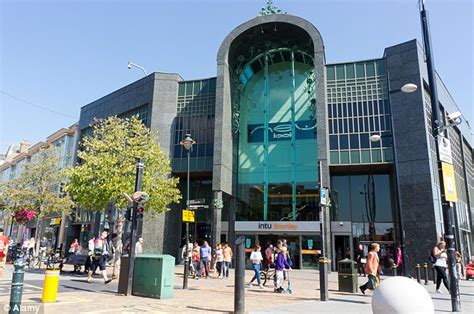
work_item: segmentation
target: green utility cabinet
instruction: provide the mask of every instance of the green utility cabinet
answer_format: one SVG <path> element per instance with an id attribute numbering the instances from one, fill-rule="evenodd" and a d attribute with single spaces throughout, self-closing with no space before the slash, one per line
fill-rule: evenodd
<path id="1" fill-rule="evenodd" d="M 346 258 L 338 262 L 338 279 L 339 291 L 343 292 L 347 292 L 356 293 L 357 291 L 358 281 L 357 264 L 356 262 Z"/>
<path id="2" fill-rule="evenodd" d="M 175 262 L 175 258 L 171 255 L 151 254 L 140 254 L 135 257 L 134 273 L 133 277 L 132 292 L 133 295 L 147 297 L 162 299 L 169 299 L 173 297 Z"/>

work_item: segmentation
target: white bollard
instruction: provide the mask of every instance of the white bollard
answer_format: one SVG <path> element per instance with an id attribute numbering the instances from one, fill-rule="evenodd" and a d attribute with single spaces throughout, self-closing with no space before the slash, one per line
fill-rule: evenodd
<path id="1" fill-rule="evenodd" d="M 380 286 L 374 291 L 372 299 L 372 310 L 374 314 L 394 314 L 401 313 L 405 314 L 412 313 L 434 313 L 434 307 L 433 302 L 429 294 L 424 287 L 415 281 L 405 277 L 391 277 L 381 282 Z"/>

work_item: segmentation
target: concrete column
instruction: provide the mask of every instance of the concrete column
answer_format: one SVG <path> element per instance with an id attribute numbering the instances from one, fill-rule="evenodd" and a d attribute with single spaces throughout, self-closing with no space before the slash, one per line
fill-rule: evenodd
<path id="1" fill-rule="evenodd" d="M 220 241 L 221 231 L 222 209 L 215 206 L 213 201 L 212 208 L 212 219 L 211 238 L 212 246 L 213 250 L 216 246 L 218 241 L 219 243 Z M 223 200 L 222 196 L 223 192 L 221 191 L 215 191 L 214 190 L 213 195 L 214 200 L 219 200 L 223 202 Z"/>

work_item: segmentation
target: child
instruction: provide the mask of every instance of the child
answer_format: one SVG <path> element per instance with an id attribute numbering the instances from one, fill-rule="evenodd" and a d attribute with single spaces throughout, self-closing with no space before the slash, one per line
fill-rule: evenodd
<path id="1" fill-rule="evenodd" d="M 198 251 L 193 250 L 192 257 L 192 263 L 194 278 L 200 278 L 198 277 L 197 276 L 197 271 L 199 271 L 200 255 Z"/>
<path id="2" fill-rule="evenodd" d="M 456 259 L 455 270 L 455 275 L 458 280 L 461 279 L 463 279 L 463 264 L 461 255 L 459 252 L 455 252 Z"/>
<path id="3" fill-rule="evenodd" d="M 282 242 L 279 241 L 277 245 L 278 250 L 276 256 L 275 260 L 276 282 L 276 286 L 274 292 L 281 293 L 284 291 L 283 287 L 284 274 L 284 270 L 285 268 L 289 270 L 291 269 L 291 268 L 287 261 L 286 254 L 286 247 L 284 247 Z"/>

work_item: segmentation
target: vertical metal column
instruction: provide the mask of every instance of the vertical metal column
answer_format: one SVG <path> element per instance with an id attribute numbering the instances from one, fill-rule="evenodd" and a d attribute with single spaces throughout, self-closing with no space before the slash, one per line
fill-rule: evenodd
<path id="1" fill-rule="evenodd" d="M 436 149 L 436 155 L 440 181 L 440 186 L 441 194 L 444 194 L 443 182 L 444 180 L 442 171 L 440 170 L 441 164 L 438 144 L 437 140 L 442 123 L 440 120 L 440 108 L 438 99 L 437 88 L 436 75 L 432 50 L 428 16 L 424 6 L 424 0 L 420 0 L 420 16 L 422 24 L 423 39 L 424 43 L 430 92 L 432 112 L 432 125 L 434 141 Z M 461 308 L 461 304 L 458 292 L 458 281 L 454 272 L 454 267 L 456 262 L 455 253 L 454 225 L 453 222 L 453 207 L 451 202 L 443 198 L 442 203 L 445 233 L 445 237 L 447 245 L 448 257 L 448 264 L 450 284 L 451 303 L 453 312 L 458 312 Z"/>
<path id="2" fill-rule="evenodd" d="M 291 59 L 292 69 L 291 76 L 292 80 L 291 93 L 291 149 L 291 164 L 292 182 L 291 180 L 292 188 L 292 219 L 296 221 L 296 168 L 295 170 L 296 164 L 296 129 L 295 122 L 296 118 L 295 109 L 295 92 L 296 88 L 295 75 L 295 64 L 294 53 L 292 50 L 291 55 Z"/>
<path id="3" fill-rule="evenodd" d="M 189 221 L 186 221 L 186 239 L 184 253 L 185 263 L 184 261 L 183 283 L 183 289 L 187 289 L 188 287 L 188 278 L 189 264 L 190 262 L 188 257 L 189 235 Z M 187 150 L 187 178 L 186 203 L 186 207 L 189 211 L 188 205 L 190 197 L 190 152 L 191 148 Z"/>
<path id="4" fill-rule="evenodd" d="M 234 303 L 234 313 L 241 314 L 245 314 L 245 287 L 244 289 L 245 281 L 245 236 L 239 236 L 236 241 L 236 259 L 235 280 Z"/>
<path id="5" fill-rule="evenodd" d="M 135 252 L 135 246 L 137 239 L 137 216 L 138 202 L 134 200 L 133 205 L 131 228 L 130 254 L 129 265 L 128 279 L 127 290 L 127 295 L 131 295 L 132 291 L 133 279 L 134 266 Z M 144 166 L 144 162 L 142 158 L 138 159 L 136 174 L 135 193 L 141 191 L 142 187 L 142 175 Z"/>
<path id="6" fill-rule="evenodd" d="M 264 147 L 263 145 L 264 151 L 264 183 L 263 181 L 264 187 L 264 201 L 263 220 L 268 220 L 268 162 L 269 164 L 268 157 L 269 159 L 268 152 L 268 141 L 269 143 L 268 134 L 268 105 L 269 99 L 268 66 L 268 51 L 265 55 L 264 70 Z"/>

